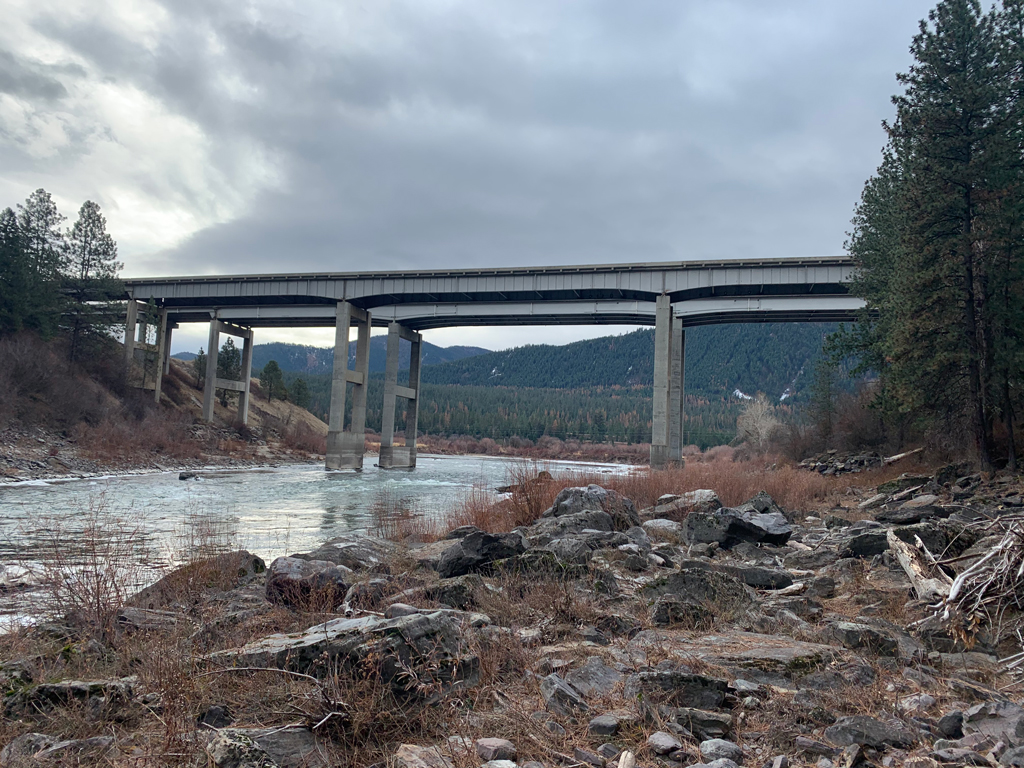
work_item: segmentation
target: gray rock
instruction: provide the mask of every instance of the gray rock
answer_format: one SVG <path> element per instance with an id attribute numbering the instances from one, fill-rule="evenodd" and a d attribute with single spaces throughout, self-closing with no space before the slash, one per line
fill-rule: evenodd
<path id="1" fill-rule="evenodd" d="M 35 755 L 45 749 L 57 743 L 57 739 L 48 735 L 39 733 L 27 733 L 17 737 L 0 750 L 0 768 L 26 768 L 33 764 L 38 764 L 34 759 Z"/>
<path id="2" fill-rule="evenodd" d="M 864 650 L 884 656 L 897 656 L 899 649 L 898 640 L 890 634 L 872 626 L 855 622 L 841 621 L 833 623 L 827 630 L 830 637 L 847 648 L 854 650 Z"/>
<path id="3" fill-rule="evenodd" d="M 304 609 L 308 608 L 330 610 L 342 604 L 351 582 L 352 572 L 348 569 L 328 561 L 310 560 L 294 557 L 279 557 L 272 562 L 267 572 L 266 595 L 271 602 Z"/>
<path id="4" fill-rule="evenodd" d="M 672 520 L 662 519 L 652 519 L 643 523 L 642 528 L 653 541 L 666 541 L 675 543 L 681 540 L 683 527 L 681 523 Z"/>
<path id="5" fill-rule="evenodd" d="M 687 628 L 696 628 L 714 623 L 714 615 L 706 605 L 693 598 L 683 597 L 672 595 L 664 595 L 657 598 L 651 607 L 651 614 L 653 625 L 660 627 L 670 627 L 681 625 Z"/>
<path id="6" fill-rule="evenodd" d="M 997 741 L 1001 740 L 1012 746 L 1024 746 L 1024 709 L 1019 705 L 1005 701 L 989 701 L 974 706 L 964 712 L 964 734 L 981 734 Z"/>
<path id="7" fill-rule="evenodd" d="M 371 579 L 351 585 L 344 597 L 343 604 L 348 608 L 355 609 L 378 610 L 388 597 L 396 591 L 395 583 L 389 578 Z"/>
<path id="8" fill-rule="evenodd" d="M 271 635 L 238 648 L 211 654 L 209 658 L 226 666 L 270 666 L 317 675 L 327 673 L 335 662 L 360 674 L 376 675 L 397 694 L 403 696 L 423 695 L 420 684 L 445 690 L 473 685 L 479 678 L 479 659 L 468 651 L 460 629 L 444 612 L 386 619 L 370 616 L 351 619 L 337 619 L 313 626 L 303 632 Z"/>
<path id="9" fill-rule="evenodd" d="M 727 758 L 720 758 L 707 763 L 698 763 L 694 764 L 689 768 L 738 768 L 737 763 Z"/>
<path id="10" fill-rule="evenodd" d="M 578 747 L 574 747 L 573 756 L 576 761 L 587 765 L 595 766 L 595 768 L 605 768 L 606 764 L 606 760 L 600 755 Z"/>
<path id="11" fill-rule="evenodd" d="M 329 540 L 312 552 L 305 554 L 296 554 L 292 557 L 311 560 L 324 560 L 357 571 L 370 571 L 387 572 L 387 563 L 399 548 L 394 542 L 363 535 L 352 534 Z"/>
<path id="12" fill-rule="evenodd" d="M 872 530 L 853 536 L 839 554 L 841 558 L 851 557 L 856 558 L 868 558 L 887 551 L 889 547 L 886 531 L 882 530 Z"/>
<path id="13" fill-rule="evenodd" d="M 121 680 L 106 680 L 80 681 L 70 680 L 34 685 L 11 694 L 5 699 L 5 710 L 8 716 L 14 718 L 25 716 L 32 716 L 69 706 L 86 704 L 103 712 L 105 716 L 114 717 L 132 700 L 132 678 Z"/>
<path id="14" fill-rule="evenodd" d="M 452 768 L 452 762 L 436 747 L 425 747 L 408 744 L 402 744 L 397 749 L 393 759 L 395 768 Z"/>
<path id="15" fill-rule="evenodd" d="M 491 760 L 493 761 L 488 761 L 482 764 L 481 768 L 518 768 L 516 763 L 510 760 Z"/>
<path id="16" fill-rule="evenodd" d="M 998 759 L 999 764 L 1005 766 L 1011 766 L 1014 768 L 1024 768 L 1024 746 L 1010 748 L 1001 754 Z"/>
<path id="17" fill-rule="evenodd" d="M 648 738 L 647 743 L 648 747 L 656 754 L 661 755 L 666 755 L 674 751 L 682 748 L 682 742 L 673 735 L 664 731 L 659 731 L 654 733 Z"/>
<path id="18" fill-rule="evenodd" d="M 568 673 L 565 678 L 566 682 L 586 697 L 602 698 L 608 696 L 624 678 L 621 672 L 605 664 L 601 658 L 596 656 L 588 658 L 583 666 Z"/>
<path id="19" fill-rule="evenodd" d="M 708 606 L 713 606 L 717 613 L 727 614 L 745 611 L 754 605 L 754 599 L 752 593 L 736 579 L 727 575 L 695 568 L 684 568 L 679 571 L 654 579 L 643 588 L 642 592 L 649 600 L 662 595 L 672 595 L 689 599 Z"/>
<path id="20" fill-rule="evenodd" d="M 613 522 L 613 530 L 625 531 L 632 527 L 640 525 L 640 519 L 633 502 L 614 491 L 592 484 L 585 487 L 566 488 L 559 492 L 550 508 L 543 513 L 543 517 L 558 517 L 574 515 L 586 511 L 600 511 L 609 515 Z"/>
<path id="21" fill-rule="evenodd" d="M 158 610 L 180 602 L 191 593 L 198 593 L 197 585 L 201 585 L 202 590 L 230 590 L 265 572 L 267 567 L 262 559 L 245 550 L 238 550 L 188 564 L 175 569 L 156 582 L 133 595 L 126 603 L 131 607 L 152 610 Z"/>
<path id="22" fill-rule="evenodd" d="M 785 544 L 792 534 L 792 529 L 781 511 L 775 511 L 774 504 L 763 504 L 764 499 L 755 498 L 736 508 L 723 508 L 711 511 L 692 511 L 684 521 L 683 532 L 685 540 L 690 544 L 715 543 L 726 549 L 742 542 Z M 760 513 L 761 508 L 773 510 Z"/>
<path id="23" fill-rule="evenodd" d="M 545 703 L 546 709 L 554 714 L 566 717 L 573 717 L 584 714 L 590 709 L 578 692 L 569 685 L 560 677 L 556 674 L 549 674 L 540 681 L 540 691 Z"/>
<path id="24" fill-rule="evenodd" d="M 944 715 L 938 720 L 937 727 L 940 733 L 947 739 L 960 739 L 963 735 L 964 714 L 958 710 L 954 710 Z"/>
<path id="25" fill-rule="evenodd" d="M 211 761 L 216 768 L 279 768 L 267 752 L 252 739 L 244 735 L 225 730 L 217 733 L 208 745 L 206 749 Z"/>
<path id="26" fill-rule="evenodd" d="M 498 738 L 483 738 L 475 740 L 475 746 L 476 752 L 482 760 L 487 761 L 503 760 L 514 761 L 517 756 L 517 750 L 515 745 L 510 741 Z"/>
<path id="27" fill-rule="evenodd" d="M 885 746 L 910 747 L 914 740 L 914 734 L 899 723 L 886 722 L 868 716 L 858 715 L 841 718 L 824 732 L 826 739 L 839 746 L 843 747 L 853 744 L 864 745 L 879 749 Z"/>
<path id="28" fill-rule="evenodd" d="M 550 542 L 546 548 L 554 554 L 562 563 L 579 564 L 587 564 L 593 556 L 593 551 L 586 540 L 577 536 L 566 536 Z"/>
<path id="29" fill-rule="evenodd" d="M 667 712 L 672 722 L 682 727 L 699 739 L 704 740 L 728 737 L 732 729 L 732 717 L 726 713 L 713 712 L 692 708 L 678 707 L 680 708 L 668 708 Z"/>
<path id="30" fill-rule="evenodd" d="M 675 707 L 690 708 L 700 710 L 718 709 L 724 702 L 729 689 L 727 681 L 685 671 L 655 670 L 642 672 L 630 675 L 624 687 L 623 695 L 628 700 L 650 700 Z"/>
<path id="31" fill-rule="evenodd" d="M 593 718 L 588 725 L 588 733 L 592 736 L 615 736 L 618 732 L 620 725 L 620 719 L 614 715 L 606 714 Z"/>
<path id="32" fill-rule="evenodd" d="M 743 751 L 738 745 L 731 741 L 720 739 L 711 739 L 702 742 L 699 746 L 701 756 L 708 761 L 713 761 L 723 758 L 728 759 L 736 763 L 742 762 Z"/>
<path id="33" fill-rule="evenodd" d="M 755 566 L 739 566 L 723 565 L 716 568 L 721 572 L 734 577 L 743 583 L 756 589 L 767 590 L 774 590 L 783 589 L 792 585 L 794 580 L 790 573 L 785 570 Z"/>
<path id="34" fill-rule="evenodd" d="M 311 730 L 302 726 L 288 726 L 281 728 L 243 728 L 223 729 L 219 733 L 240 737 L 251 741 L 264 750 L 279 768 L 327 768 L 327 763 L 322 750 Z"/>
<path id="35" fill-rule="evenodd" d="M 526 548 L 521 535 L 517 533 L 493 534 L 482 532 L 472 532 L 462 539 L 457 544 L 445 551 L 438 562 L 437 571 L 442 578 L 456 577 L 471 573 L 488 572 L 493 561 L 512 557 L 524 552 Z"/>
<path id="36" fill-rule="evenodd" d="M 402 603 L 393 603 L 384 610 L 384 617 L 388 619 L 412 615 L 420 613 L 420 609 L 410 605 Z"/>

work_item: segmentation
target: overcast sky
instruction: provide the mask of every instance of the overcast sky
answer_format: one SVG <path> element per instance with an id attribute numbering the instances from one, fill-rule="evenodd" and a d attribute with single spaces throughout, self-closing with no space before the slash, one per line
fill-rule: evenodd
<path id="1" fill-rule="evenodd" d="M 227 0 L 6 0 L 0 32 L 0 205 L 14 205 L 39 186 L 48 189 L 69 218 L 87 198 L 101 204 L 129 276 L 467 267 L 840 254 L 861 184 L 878 164 L 896 73 L 908 67 L 910 39 L 933 3 L 914 0 L 323 0 L 267 2 Z M 461 329 L 428 333 L 434 343 L 473 343 L 492 348 L 605 334 L 605 329 Z M 260 331 L 258 339 L 329 341 L 329 333 Z M 179 333 L 175 349 L 196 348 L 203 333 Z"/>

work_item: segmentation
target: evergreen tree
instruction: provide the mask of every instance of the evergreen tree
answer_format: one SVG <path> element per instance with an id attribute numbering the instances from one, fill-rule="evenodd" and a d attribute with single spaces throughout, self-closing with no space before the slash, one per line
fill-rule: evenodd
<path id="1" fill-rule="evenodd" d="M 28 269 L 21 243 L 20 231 L 15 213 L 10 207 L 0 211 L 0 335 L 12 333 L 22 329 L 27 312 L 27 307 L 30 300 L 30 283 Z"/>
<path id="2" fill-rule="evenodd" d="M 117 245 L 106 231 L 106 220 L 96 203 L 87 200 L 81 207 L 78 219 L 67 234 L 67 275 L 65 284 L 69 302 L 63 319 L 68 337 L 69 357 L 72 361 L 93 349 L 100 338 L 109 336 L 112 329 L 119 326 L 119 307 L 111 303 L 122 291 L 116 276 L 122 265 L 117 260 Z"/>
<path id="3" fill-rule="evenodd" d="M 29 287 L 22 325 L 46 336 L 53 335 L 57 330 L 63 303 L 61 287 L 66 259 L 64 236 L 60 226 L 66 218 L 59 213 L 49 193 L 39 188 L 18 209 L 19 234 L 29 282 Z"/>
<path id="4" fill-rule="evenodd" d="M 897 116 L 887 127 L 889 142 L 879 174 L 867 183 L 855 216 L 848 248 L 860 271 L 851 289 L 867 303 L 861 327 L 832 341 L 837 353 L 857 352 L 862 365 L 881 374 L 878 402 L 886 412 L 923 417 L 929 425 L 955 437 L 955 425 L 962 425 L 983 467 L 991 468 L 995 449 L 994 419 L 1001 417 L 1007 437 L 1009 462 L 1014 464 L 1013 409 L 1019 399 L 1024 306 L 1022 302 L 1022 243 L 1024 239 L 1024 100 L 1022 96 L 1022 13 L 1020 0 L 1008 0 L 988 14 L 973 0 L 943 0 L 930 14 L 910 46 L 914 61 L 908 73 L 898 76 L 905 92 L 894 98 Z"/>
<path id="5" fill-rule="evenodd" d="M 823 445 L 827 447 L 832 438 L 835 426 L 836 404 L 839 390 L 838 373 L 838 365 L 833 361 L 824 357 L 817 360 L 811 385 L 810 400 L 810 414 L 813 425 Z"/>
<path id="6" fill-rule="evenodd" d="M 220 349 L 217 361 L 217 377 L 236 381 L 241 379 L 241 352 L 235 345 L 233 339 L 229 336 Z M 219 390 L 221 404 L 226 407 L 229 399 L 234 394 L 228 390 Z"/>
<path id="7" fill-rule="evenodd" d="M 299 407 L 308 409 L 310 402 L 310 392 L 306 380 L 302 378 L 298 378 L 292 386 L 290 394 L 292 402 Z"/>
<path id="8" fill-rule="evenodd" d="M 201 388 L 204 383 L 206 375 L 206 369 L 208 364 L 207 360 L 207 356 L 202 346 L 197 355 L 192 362 L 192 367 L 193 373 L 196 379 L 196 387 Z"/>
<path id="9" fill-rule="evenodd" d="M 288 394 L 285 385 L 282 371 L 278 364 L 275 360 L 270 360 L 264 367 L 260 377 L 261 386 L 266 392 L 268 400 L 276 398 L 282 400 L 286 400 Z"/>

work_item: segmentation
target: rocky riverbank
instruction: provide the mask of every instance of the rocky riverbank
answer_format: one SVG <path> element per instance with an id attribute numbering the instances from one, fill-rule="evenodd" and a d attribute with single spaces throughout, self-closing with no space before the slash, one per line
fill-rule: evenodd
<path id="1" fill-rule="evenodd" d="M 959 466 L 931 475 L 905 475 L 866 495 L 846 515 L 808 515 L 779 507 L 766 493 L 724 509 L 713 490 L 666 496 L 647 510 L 600 486 L 565 489 L 535 523 L 500 535 L 465 526 L 432 543 L 349 537 L 268 564 L 246 551 L 197 560 L 136 595 L 108 615 L 84 613 L 3 638 L 0 680 L 5 695 L 0 766 L 85 765 L 183 765 L 252 768 L 349 765 L 412 768 L 579 766 L 769 766 L 1024 765 L 1024 709 L 1019 685 L 998 660 L 1020 651 L 1020 640 L 975 616 L 945 624 L 932 607 L 954 577 L 982 559 L 1000 539 L 981 523 L 1011 519 L 1022 503 L 1018 477 L 985 478 Z M 1012 606 L 1000 616 L 1004 631 L 1017 619 Z"/>

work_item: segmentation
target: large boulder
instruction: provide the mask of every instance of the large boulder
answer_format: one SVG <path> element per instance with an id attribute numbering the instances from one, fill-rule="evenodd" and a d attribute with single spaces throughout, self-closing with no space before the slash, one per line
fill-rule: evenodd
<path id="1" fill-rule="evenodd" d="M 887 722 L 866 715 L 857 715 L 842 718 L 824 731 L 825 737 L 831 742 L 841 747 L 856 744 L 880 749 L 886 746 L 901 747 L 910 747 L 915 739 L 914 734 L 898 721 Z"/>
<path id="2" fill-rule="evenodd" d="M 653 670 L 630 675 L 624 687 L 624 697 L 628 700 L 638 700 L 651 701 L 672 706 L 705 710 L 718 709 L 725 702 L 728 691 L 728 681 L 693 673 L 685 670 Z"/>
<path id="3" fill-rule="evenodd" d="M 337 664 L 360 677 L 377 676 L 382 683 L 390 686 L 396 694 L 406 697 L 418 697 L 429 693 L 474 685 L 479 680 L 479 659 L 468 650 L 462 631 L 455 621 L 443 612 L 383 619 L 372 616 L 350 619 L 335 619 L 298 633 L 270 635 L 240 648 L 212 653 L 209 659 L 226 666 L 257 666 L 282 668 L 315 675 L 330 674 Z"/>
<path id="4" fill-rule="evenodd" d="M 752 607 L 755 603 L 753 593 L 737 579 L 725 574 L 694 567 L 682 569 L 676 572 L 652 580 L 643 589 L 643 595 L 650 600 L 663 596 L 674 596 L 704 607 L 708 610 L 720 615 L 741 613 Z"/>
<path id="5" fill-rule="evenodd" d="M 457 577 L 470 573 L 489 572 L 494 561 L 512 557 L 525 551 L 526 547 L 522 536 L 517 532 L 497 534 L 476 531 L 468 535 L 443 553 L 437 565 L 437 572 L 443 578 Z"/>
<path id="6" fill-rule="evenodd" d="M 632 527 L 640 525 L 640 517 L 633 502 L 615 491 L 607 489 L 595 484 L 584 487 L 566 488 L 559 492 L 550 508 L 541 515 L 546 518 L 568 516 L 587 511 L 603 511 L 612 518 L 614 530 L 625 531 Z"/>
<path id="7" fill-rule="evenodd" d="M 666 519 L 676 521 L 682 521 L 691 513 L 706 513 L 723 507 L 715 491 L 707 489 L 701 489 L 677 495 L 667 495 L 660 498 L 655 506 L 646 509 L 641 512 L 641 518 L 645 520 L 660 519 Z"/>
<path id="8" fill-rule="evenodd" d="M 0 751 L 0 768 L 38 768 L 42 766 L 87 765 L 98 765 L 113 745 L 114 739 L 110 736 L 99 736 L 81 739 L 61 740 L 39 733 L 26 733 L 16 738 Z"/>
<path id="9" fill-rule="evenodd" d="M 302 559 L 295 557 L 279 557 L 272 562 L 267 574 L 266 597 L 272 602 L 302 609 L 331 610 L 343 603 L 352 579 L 352 570 L 328 561 Z"/>
<path id="10" fill-rule="evenodd" d="M 292 557 L 308 560 L 322 560 L 357 571 L 379 571 L 388 572 L 388 562 L 397 550 L 397 545 L 390 541 L 363 535 L 352 534 L 329 540 L 312 552 L 292 555 Z"/>
<path id="11" fill-rule="evenodd" d="M 689 544 L 717 543 L 724 548 L 730 548 L 742 542 L 782 545 L 788 541 L 793 531 L 784 514 L 767 495 L 762 493 L 738 507 L 699 511 L 695 510 L 686 517 L 683 526 L 683 536 Z"/>
<path id="12" fill-rule="evenodd" d="M 274 765 L 278 768 L 326 768 L 328 761 L 310 728 L 298 725 L 282 727 L 268 728 L 225 728 L 215 731 L 207 747 L 207 751 L 217 768 L 233 767 Z M 235 764 L 235 758 L 244 761 Z M 253 762 L 247 763 L 243 759 L 248 759 Z"/>
<path id="13" fill-rule="evenodd" d="M 200 601 L 209 591 L 225 591 L 233 589 L 266 571 L 265 562 L 259 557 L 245 550 L 239 550 L 192 562 L 175 569 L 156 582 L 138 592 L 127 601 L 129 607 L 151 610 L 157 610 L 178 604 Z"/>

